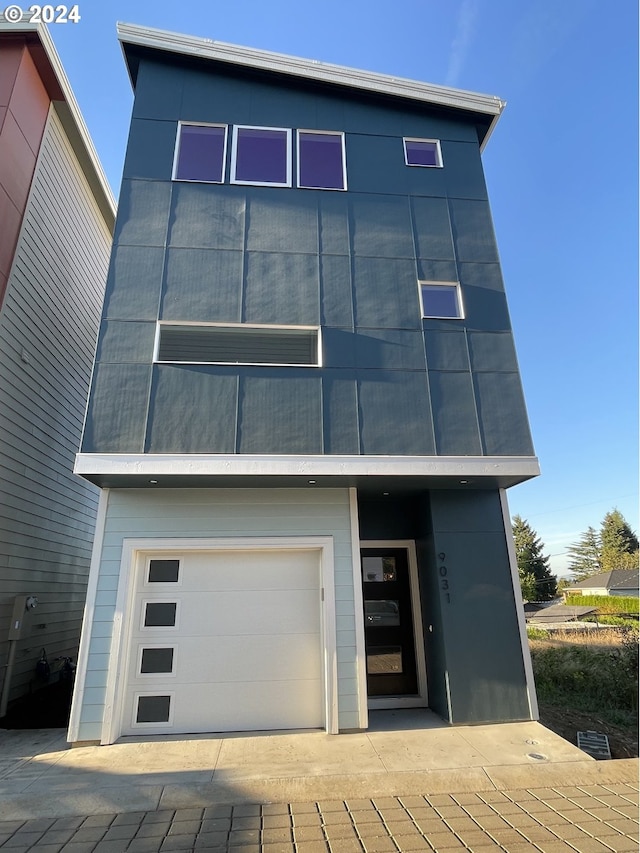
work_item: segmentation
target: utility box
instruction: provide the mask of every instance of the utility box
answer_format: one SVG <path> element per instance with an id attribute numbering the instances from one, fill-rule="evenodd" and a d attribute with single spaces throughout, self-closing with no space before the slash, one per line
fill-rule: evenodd
<path id="1" fill-rule="evenodd" d="M 17 640 L 30 635 L 32 622 L 31 615 L 37 604 L 37 598 L 32 595 L 20 595 L 15 597 L 8 635 L 8 640 Z"/>

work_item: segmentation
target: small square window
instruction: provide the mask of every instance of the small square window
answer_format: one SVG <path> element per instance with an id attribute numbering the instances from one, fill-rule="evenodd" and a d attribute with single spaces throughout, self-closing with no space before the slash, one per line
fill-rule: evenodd
<path id="1" fill-rule="evenodd" d="M 148 695 L 138 697 L 137 710 L 135 721 L 137 723 L 165 723 L 170 721 L 170 709 L 171 695 L 160 695 L 154 696 Z"/>
<path id="2" fill-rule="evenodd" d="M 148 574 L 148 583 L 177 583 L 179 579 L 180 560 L 176 559 L 152 559 L 149 561 Z"/>
<path id="3" fill-rule="evenodd" d="M 144 617 L 144 627 L 176 627 L 177 604 L 174 602 L 149 602 L 145 604 Z"/>
<path id="4" fill-rule="evenodd" d="M 180 123 L 178 131 L 178 138 L 174 172 L 174 179 L 184 181 L 208 182 L 221 183 L 224 178 L 224 169 L 227 129 L 226 125 L 194 125 Z"/>
<path id="5" fill-rule="evenodd" d="M 404 138 L 405 161 L 407 165 L 411 166 L 439 168 L 443 166 L 439 140 Z"/>
<path id="6" fill-rule="evenodd" d="M 232 182 L 242 184 L 285 186 L 291 186 L 291 130 L 285 129 L 238 126 L 234 128 L 232 148 Z"/>
<path id="7" fill-rule="evenodd" d="M 140 664 L 140 674 L 147 674 L 172 673 L 174 662 L 174 651 L 173 647 L 147 647 L 142 649 Z"/>
<path id="8" fill-rule="evenodd" d="M 302 188 L 342 190 L 346 189 L 346 182 L 344 148 L 344 137 L 343 133 L 298 131 L 298 186 Z"/>
<path id="9" fill-rule="evenodd" d="M 420 282 L 420 291 L 423 317 L 437 319 L 461 319 L 463 315 L 458 283 L 442 283 Z"/>

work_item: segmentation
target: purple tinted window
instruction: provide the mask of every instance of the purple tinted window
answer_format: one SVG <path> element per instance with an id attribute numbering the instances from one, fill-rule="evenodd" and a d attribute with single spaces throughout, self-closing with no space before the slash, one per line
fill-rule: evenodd
<path id="1" fill-rule="evenodd" d="M 259 183 L 266 183 L 288 185 L 289 181 L 288 166 L 288 131 L 280 130 L 238 127 L 236 133 L 235 172 L 233 179 L 238 182 Z"/>
<path id="2" fill-rule="evenodd" d="M 205 181 L 210 182 L 222 182 L 223 178 L 226 127 L 197 126 L 193 125 L 182 125 L 180 129 L 180 137 L 178 159 L 175 176 L 177 180 Z"/>
<path id="3" fill-rule="evenodd" d="M 422 140 L 418 141 L 404 139 L 407 165 L 437 167 L 441 165 L 439 156 L 438 143 L 435 141 Z"/>
<path id="4" fill-rule="evenodd" d="M 456 285 L 426 285 L 421 285 L 423 314 L 424 317 L 443 318 L 460 318 L 461 316 Z"/>
<path id="5" fill-rule="evenodd" d="M 345 189 L 342 138 L 342 134 L 325 134 L 305 132 L 299 132 L 299 186 L 306 188 Z"/>

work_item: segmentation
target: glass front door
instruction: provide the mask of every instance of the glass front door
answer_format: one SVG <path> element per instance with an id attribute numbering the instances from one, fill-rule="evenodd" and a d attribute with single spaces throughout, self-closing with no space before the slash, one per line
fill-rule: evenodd
<path id="1" fill-rule="evenodd" d="M 408 697 L 418 695 L 418 686 L 410 580 L 407 553 L 405 548 L 382 547 L 361 549 L 361 563 L 363 584 L 365 636 L 368 693 L 369 697 Z"/>

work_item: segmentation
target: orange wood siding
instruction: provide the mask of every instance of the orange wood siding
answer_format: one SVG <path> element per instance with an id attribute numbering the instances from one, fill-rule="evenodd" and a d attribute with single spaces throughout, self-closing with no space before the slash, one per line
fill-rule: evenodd
<path id="1" fill-rule="evenodd" d="M 0 53 L 0 307 L 3 300 L 37 159 L 49 108 L 50 100 L 25 41 L 4 44 Z"/>

